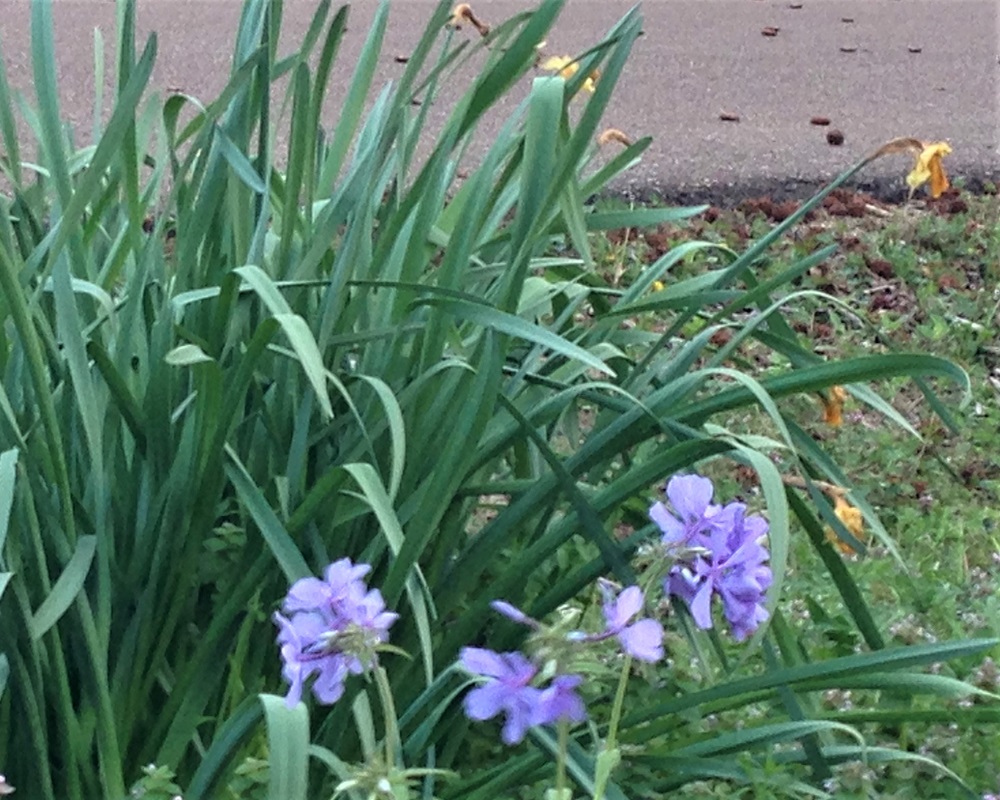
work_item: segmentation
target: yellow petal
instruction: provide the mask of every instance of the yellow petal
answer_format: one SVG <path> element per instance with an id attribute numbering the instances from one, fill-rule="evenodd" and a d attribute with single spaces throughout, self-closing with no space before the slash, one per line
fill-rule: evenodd
<path id="1" fill-rule="evenodd" d="M 833 386 L 826 395 L 822 396 L 821 401 L 824 408 L 824 421 L 832 426 L 837 427 L 841 426 L 843 422 L 842 412 L 844 403 L 847 397 L 846 391 L 840 386 Z"/>
<path id="2" fill-rule="evenodd" d="M 914 168 L 907 176 L 906 181 L 909 186 L 914 189 L 931 180 L 931 195 L 936 198 L 948 188 L 948 182 L 941 161 L 942 157 L 952 152 L 951 146 L 944 142 L 926 144 L 918 155 Z"/>
<path id="3" fill-rule="evenodd" d="M 835 500 L 835 506 L 834 511 L 837 517 L 848 531 L 858 539 L 863 535 L 864 527 L 863 514 L 859 509 L 849 504 L 842 496 L 838 496 Z"/>
<path id="4" fill-rule="evenodd" d="M 930 165 L 931 180 L 930 181 L 930 191 L 932 198 L 939 198 L 949 187 L 949 183 L 943 168 L 940 157 L 936 157 L 931 160 Z"/>
<path id="5" fill-rule="evenodd" d="M 541 69 L 548 71 L 558 72 L 565 78 L 571 77 L 578 70 L 578 66 L 570 56 L 551 56 L 541 64 Z"/>
<path id="6" fill-rule="evenodd" d="M 851 535 L 860 540 L 864 533 L 864 524 L 862 512 L 857 508 L 850 505 L 842 496 L 838 495 L 835 499 L 834 512 L 838 519 L 851 534 Z M 854 554 L 854 549 L 846 542 L 842 541 L 830 527 L 826 527 L 825 532 L 827 540 L 834 544 L 842 552 L 848 554 Z"/>

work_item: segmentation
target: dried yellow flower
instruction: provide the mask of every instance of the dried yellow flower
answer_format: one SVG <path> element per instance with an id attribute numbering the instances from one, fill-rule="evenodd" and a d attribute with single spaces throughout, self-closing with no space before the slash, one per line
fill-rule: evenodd
<path id="1" fill-rule="evenodd" d="M 851 535 L 860 540 L 864 533 L 864 523 L 862 511 L 847 502 L 842 495 L 837 495 L 834 499 L 834 513 Z M 827 539 L 845 553 L 851 554 L 855 552 L 851 546 L 838 538 L 832 528 L 828 527 L 825 530 Z"/>
<path id="2" fill-rule="evenodd" d="M 631 139 L 621 130 L 614 128 L 609 128 L 602 132 L 598 137 L 597 141 L 600 146 L 604 146 L 612 142 L 617 142 L 627 147 L 633 143 Z"/>
<path id="3" fill-rule="evenodd" d="M 545 60 L 541 65 L 541 69 L 558 73 L 561 78 L 568 79 L 577 73 L 579 69 L 579 63 L 569 55 L 564 56 L 552 56 Z M 584 82 L 583 87 L 588 92 L 593 93 L 596 88 L 596 82 L 599 77 L 599 71 L 593 70 Z"/>
<path id="4" fill-rule="evenodd" d="M 833 386 L 829 390 L 821 399 L 824 410 L 824 421 L 831 426 L 838 427 L 843 424 L 843 415 L 842 417 L 843 406 L 848 396 L 846 390 L 841 386 Z"/>
<path id="5" fill-rule="evenodd" d="M 951 146 L 944 142 L 927 143 L 911 137 L 899 137 L 884 144 L 865 159 L 866 163 L 886 155 L 892 155 L 906 152 L 916 154 L 916 162 L 914 167 L 906 177 L 906 181 L 912 192 L 926 182 L 930 181 L 930 193 L 932 198 L 940 197 L 950 186 L 942 165 L 942 158 L 952 152 Z"/>
<path id="6" fill-rule="evenodd" d="M 950 186 L 942 165 L 942 157 L 952 152 L 951 146 L 944 142 L 924 144 L 918 155 L 916 163 L 913 169 L 907 176 L 906 180 L 911 189 L 915 189 L 930 180 L 930 193 L 932 198 L 939 198 Z"/>
<path id="7" fill-rule="evenodd" d="M 459 3 L 454 8 L 448 24 L 459 30 L 463 23 L 467 22 L 476 28 L 476 29 L 482 37 L 486 37 L 490 31 L 490 27 L 476 17 L 470 4 L 466 3 Z"/>

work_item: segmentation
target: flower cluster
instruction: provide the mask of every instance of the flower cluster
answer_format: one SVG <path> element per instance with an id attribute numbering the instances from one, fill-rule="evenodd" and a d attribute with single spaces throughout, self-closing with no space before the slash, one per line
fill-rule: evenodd
<path id="1" fill-rule="evenodd" d="M 464 669 L 487 680 L 468 693 L 464 702 L 465 713 L 472 720 L 483 721 L 504 713 L 502 739 L 508 746 L 520 742 L 530 727 L 558 722 L 582 722 L 587 716 L 583 701 L 577 693 L 583 677 L 544 668 L 520 652 L 499 653 L 486 649 L 467 647 L 461 651 L 460 662 Z M 663 627 L 653 619 L 636 619 L 646 601 L 639 586 L 631 586 L 616 594 L 611 584 L 602 581 L 603 609 L 606 625 L 602 631 L 592 634 L 576 631 L 561 637 L 564 644 L 574 647 L 616 638 L 624 652 L 638 660 L 654 662 L 663 658 Z M 491 604 L 495 610 L 517 623 L 530 627 L 541 635 L 545 633 L 541 624 L 510 604 L 502 601 Z"/>
<path id="2" fill-rule="evenodd" d="M 696 475 L 676 476 L 669 481 L 666 490 L 673 512 L 662 502 L 654 503 L 649 516 L 663 532 L 662 541 L 678 558 L 664 582 L 664 591 L 682 598 L 687 604 L 697 625 L 704 630 L 712 627 L 711 603 L 714 595 L 721 597 L 724 614 L 736 639 L 742 642 L 769 616 L 764 606 L 765 593 L 772 580 L 768 551 L 762 542 L 768 531 L 767 520 L 757 515 L 747 515 L 745 504 L 734 502 L 723 506 L 712 503 L 715 488 L 709 479 Z"/>
<path id="3" fill-rule="evenodd" d="M 540 668 L 520 652 L 498 653 L 488 649 L 468 647 L 461 650 L 460 663 L 467 671 L 487 678 L 486 682 L 469 692 L 464 701 L 465 714 L 472 720 L 481 721 L 493 718 L 502 712 L 506 717 L 502 732 L 502 740 L 509 745 L 521 742 L 529 727 L 553 723 L 561 720 L 580 722 L 586 718 L 585 706 L 575 690 L 583 680 L 579 675 L 556 675 L 547 687 L 535 685 L 540 673 Z"/>
<path id="4" fill-rule="evenodd" d="M 290 708 L 300 701 L 306 680 L 316 673 L 311 689 L 320 703 L 329 704 L 336 702 L 344 693 L 344 682 L 349 674 L 360 674 L 374 666 L 378 648 L 388 640 L 388 629 L 399 616 L 385 610 L 385 604 L 379 590 L 369 590 L 363 578 L 372 569 L 368 564 L 354 564 L 347 557 L 328 565 L 323 580 L 312 577 L 300 579 L 293 584 L 283 602 L 283 613 L 274 613 L 274 620 L 279 627 L 278 640 L 284 665 L 282 675 L 290 685 L 286 700 Z"/>

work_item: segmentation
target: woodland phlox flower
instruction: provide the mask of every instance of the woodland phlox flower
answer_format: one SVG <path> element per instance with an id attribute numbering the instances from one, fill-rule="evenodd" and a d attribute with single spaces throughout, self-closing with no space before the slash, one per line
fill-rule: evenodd
<path id="1" fill-rule="evenodd" d="M 379 647 L 388 641 L 388 628 L 399 618 L 397 614 L 387 611 L 379 590 L 369 590 L 363 579 L 372 568 L 367 564 L 355 564 L 345 558 L 328 565 L 323 580 L 312 577 L 300 579 L 292 585 L 282 605 L 283 614 L 276 612 L 273 619 L 279 628 L 278 640 L 284 665 L 282 674 L 290 687 L 285 701 L 291 708 L 300 701 L 306 681 L 313 675 L 312 691 L 319 703 L 334 704 L 344 694 L 344 684 L 348 674 L 360 674 L 374 666 Z"/>
<path id="2" fill-rule="evenodd" d="M 696 475 L 673 476 L 665 487 L 672 511 L 662 502 L 654 503 L 649 512 L 650 519 L 659 527 L 663 534 L 661 541 L 668 546 L 707 546 L 707 537 L 714 525 L 727 523 L 719 516 L 726 510 L 721 506 L 712 503 L 714 488 L 710 479 Z"/>
<path id="3" fill-rule="evenodd" d="M 603 612 L 608 626 L 602 635 L 607 637 L 614 636 L 618 639 L 624 652 L 638 660 L 653 663 L 660 661 L 664 655 L 663 643 L 664 633 L 662 626 L 658 621 L 649 618 L 633 620 L 642 610 L 645 603 L 645 598 L 639 586 L 629 586 L 616 595 L 613 587 L 608 581 L 601 581 L 599 585 L 604 596 Z"/>
<path id="4" fill-rule="evenodd" d="M 650 510 L 650 517 L 663 532 L 662 545 L 677 558 L 664 581 L 664 591 L 685 600 L 697 625 L 704 630 L 712 627 L 712 598 L 718 595 L 734 638 L 742 642 L 769 616 L 764 604 L 766 592 L 772 581 L 772 574 L 768 565 L 769 553 L 763 542 L 769 526 L 763 517 L 746 514 L 746 505 L 733 502 L 724 506 L 712 505 L 714 487 L 709 479 L 698 476 L 679 476 L 670 480 L 666 489 L 674 514 L 661 503 L 656 503 Z"/>
<path id="5" fill-rule="evenodd" d="M 548 686 L 539 686 L 540 668 L 521 652 L 498 653 L 488 649 L 468 647 L 461 650 L 459 662 L 465 670 L 486 679 L 484 683 L 471 690 L 466 696 L 463 704 L 466 715 L 472 720 L 483 721 L 504 713 L 505 720 L 501 735 L 502 741 L 509 746 L 522 741 L 528 729 L 536 725 L 550 724 L 562 720 L 579 722 L 587 718 L 584 704 L 575 691 L 583 679 L 576 675 L 556 675 Z"/>
<path id="6" fill-rule="evenodd" d="M 624 652 L 639 660 L 653 662 L 663 658 L 663 629 L 658 621 L 638 618 L 645 601 L 639 586 L 628 587 L 619 594 L 609 582 L 601 582 L 600 587 L 604 598 L 603 611 L 607 625 L 600 632 L 589 634 L 579 631 L 569 633 L 547 628 L 510 603 L 500 600 L 490 603 L 493 609 L 509 619 L 534 630 L 531 640 L 535 645 L 532 656 L 517 651 L 500 653 L 483 648 L 465 647 L 460 654 L 459 663 L 467 671 L 484 679 L 483 683 L 469 692 L 464 701 L 465 715 L 474 721 L 482 721 L 503 714 L 505 719 L 501 737 L 504 743 L 510 745 L 521 742 L 530 727 L 561 722 L 582 723 L 587 717 L 586 708 L 577 691 L 583 680 L 581 676 L 570 672 L 566 665 L 572 653 L 587 645 L 617 638 Z"/>

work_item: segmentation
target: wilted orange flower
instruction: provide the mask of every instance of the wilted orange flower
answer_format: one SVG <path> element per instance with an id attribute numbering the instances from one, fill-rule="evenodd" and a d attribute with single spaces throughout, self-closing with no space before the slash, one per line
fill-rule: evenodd
<path id="1" fill-rule="evenodd" d="M 842 412 L 844 403 L 847 398 L 847 391 L 841 386 L 833 386 L 829 390 L 821 399 L 824 410 L 824 421 L 831 426 L 838 427 L 843 424 Z"/>
<path id="2" fill-rule="evenodd" d="M 862 512 L 848 503 L 841 494 L 834 497 L 834 512 L 838 519 L 853 536 L 860 540 L 864 532 L 864 524 Z M 852 554 L 855 552 L 851 546 L 838 538 L 832 528 L 826 527 L 826 538 L 844 553 Z"/>
<path id="3" fill-rule="evenodd" d="M 477 29 L 480 35 L 484 37 L 488 35 L 490 31 L 490 27 L 477 18 L 474 13 L 470 4 L 466 3 L 459 3 L 454 8 L 448 24 L 459 30 L 463 23 L 467 22 Z"/>
<path id="4" fill-rule="evenodd" d="M 930 180 L 930 193 L 932 198 L 939 198 L 950 186 L 942 165 L 942 157 L 952 152 L 951 146 L 944 142 L 924 144 L 918 155 L 916 163 L 912 171 L 907 175 L 906 180 L 911 189 L 915 189 Z"/>
<path id="5" fill-rule="evenodd" d="M 541 65 L 541 69 L 556 72 L 565 79 L 569 79 L 578 72 L 579 68 L 577 61 L 570 56 L 552 56 L 545 60 Z M 599 71 L 593 70 L 584 82 L 583 87 L 586 91 L 593 93 L 596 88 L 596 81 L 599 77 Z"/>
<path id="6" fill-rule="evenodd" d="M 615 128 L 609 128 L 602 132 L 598 137 L 597 141 L 600 146 L 604 146 L 613 141 L 621 144 L 627 147 L 631 145 L 633 141 L 622 131 Z"/>

